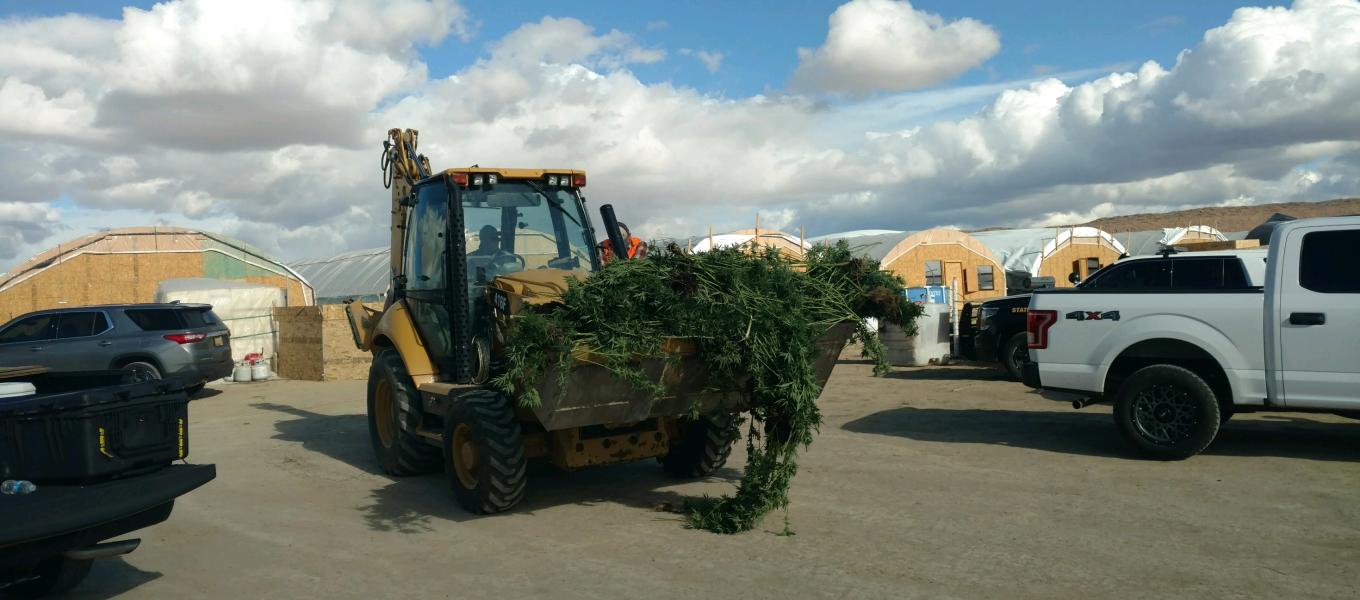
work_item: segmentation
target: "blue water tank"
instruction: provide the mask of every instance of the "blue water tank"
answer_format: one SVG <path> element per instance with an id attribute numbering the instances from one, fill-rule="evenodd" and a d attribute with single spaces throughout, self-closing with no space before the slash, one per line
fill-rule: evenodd
<path id="1" fill-rule="evenodd" d="M 906 289 L 907 298 L 912 301 L 921 304 L 948 304 L 950 296 L 949 289 L 947 286 L 926 286 L 922 287 L 910 287 Z"/>

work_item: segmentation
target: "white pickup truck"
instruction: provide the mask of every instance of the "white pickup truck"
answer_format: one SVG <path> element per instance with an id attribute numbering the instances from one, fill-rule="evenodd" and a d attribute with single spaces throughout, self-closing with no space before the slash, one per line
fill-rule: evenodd
<path id="1" fill-rule="evenodd" d="M 1277 227 L 1267 250 L 1180 254 L 1173 260 L 1144 257 L 1121 260 L 1096 274 L 1078 290 L 1035 290 L 1026 320 L 1031 362 L 1024 372 L 1026 384 L 1043 390 L 1077 395 L 1076 408 L 1106 400 L 1114 401 L 1114 422 L 1125 439 L 1143 453 L 1165 460 L 1184 459 L 1203 451 L 1214 439 L 1221 424 L 1237 412 L 1276 410 L 1360 415 L 1360 216 L 1291 221 Z"/>

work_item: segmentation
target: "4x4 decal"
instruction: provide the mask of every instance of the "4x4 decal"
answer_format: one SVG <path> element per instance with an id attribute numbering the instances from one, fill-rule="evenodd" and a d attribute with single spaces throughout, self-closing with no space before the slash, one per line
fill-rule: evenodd
<path id="1" fill-rule="evenodd" d="M 1120 311 L 1072 311 L 1065 314 L 1065 318 L 1071 320 L 1083 321 L 1104 320 L 1109 320 L 1116 321 L 1120 320 Z"/>

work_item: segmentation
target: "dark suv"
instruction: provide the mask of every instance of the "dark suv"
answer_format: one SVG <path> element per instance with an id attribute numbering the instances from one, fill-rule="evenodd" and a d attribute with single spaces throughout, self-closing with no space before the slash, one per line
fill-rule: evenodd
<path id="1" fill-rule="evenodd" d="M 0 366 L 44 366 L 54 371 L 88 371 L 108 369 L 124 369 L 135 372 L 140 379 L 174 378 L 192 382 L 189 393 L 196 393 L 205 382 L 229 376 L 233 369 L 229 331 L 208 305 L 171 303 L 93 306 L 39 311 L 20 316 L 0 327 Z"/>

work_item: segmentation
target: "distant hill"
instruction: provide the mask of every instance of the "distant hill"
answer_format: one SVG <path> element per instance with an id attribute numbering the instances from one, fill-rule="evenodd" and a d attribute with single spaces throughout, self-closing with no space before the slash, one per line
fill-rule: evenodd
<path id="1" fill-rule="evenodd" d="M 1317 202 L 1292 202 L 1233 207 L 1206 207 L 1163 213 L 1135 214 L 1097 219 L 1084 224 L 1111 232 L 1138 231 L 1193 225 L 1210 225 L 1223 232 L 1246 231 L 1263 222 L 1274 213 L 1282 213 L 1298 218 L 1352 215 L 1360 215 L 1360 197 Z"/>

